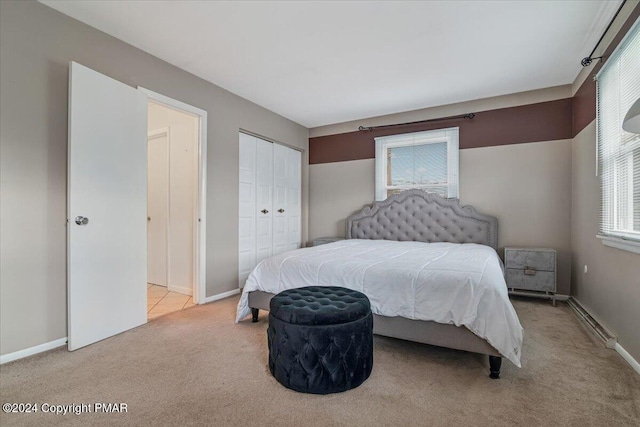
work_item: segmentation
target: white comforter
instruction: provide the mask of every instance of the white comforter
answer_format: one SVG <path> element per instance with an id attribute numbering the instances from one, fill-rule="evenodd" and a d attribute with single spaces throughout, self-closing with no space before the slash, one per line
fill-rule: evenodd
<path id="1" fill-rule="evenodd" d="M 249 314 L 248 293 L 257 290 L 276 294 L 287 289 L 316 285 L 345 287 L 363 292 L 371 301 L 372 312 L 379 315 L 429 321 L 466 327 L 473 333 L 487 341 L 505 357 L 519 367 L 523 333 L 518 317 L 510 302 L 498 255 L 491 247 L 474 244 L 404 242 L 353 239 L 283 253 L 261 261 L 248 278 L 238 305 L 236 323 Z"/>

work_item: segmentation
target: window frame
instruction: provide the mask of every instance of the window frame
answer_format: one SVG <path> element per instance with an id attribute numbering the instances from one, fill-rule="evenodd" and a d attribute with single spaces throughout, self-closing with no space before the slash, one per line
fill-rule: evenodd
<path id="1" fill-rule="evenodd" d="M 640 231 L 619 230 L 618 225 L 618 201 L 619 195 L 626 187 L 619 182 L 622 176 L 615 170 L 620 168 L 619 161 L 625 161 L 634 162 L 634 149 L 627 147 L 623 150 L 623 155 L 615 158 L 602 153 L 609 148 L 602 145 L 600 130 L 602 119 L 600 101 L 602 95 L 599 80 L 604 73 L 614 67 L 627 44 L 628 39 L 640 31 L 640 19 L 634 24 L 595 77 L 597 87 L 596 88 L 596 174 L 599 178 L 601 194 L 600 199 L 600 213 L 601 217 L 598 232 L 596 237 L 601 240 L 602 244 L 608 246 L 631 252 L 640 254 Z M 627 182 L 627 189 L 630 193 L 626 197 L 633 201 L 633 186 L 634 166 L 629 166 L 632 173 L 627 176 L 631 183 Z M 602 220 L 606 217 L 611 225 L 611 230 L 603 230 Z M 633 223 L 633 202 L 628 206 L 630 219 Z M 614 172 L 604 172 L 604 168 L 614 168 Z M 605 182 L 605 177 L 608 173 L 611 182 Z M 624 90 L 620 84 L 618 90 Z M 614 187 L 610 189 L 605 189 L 608 186 Z"/>
<path id="2" fill-rule="evenodd" d="M 387 152 L 389 148 L 408 147 L 413 146 L 447 142 L 447 198 L 459 198 L 459 127 L 453 127 L 448 128 L 400 134 L 379 137 L 375 138 L 375 201 L 381 201 L 386 199 L 389 190 L 395 190 L 422 189 L 426 191 L 430 188 L 441 188 L 442 184 L 414 184 L 391 186 L 387 184 L 388 180 L 387 169 Z"/>

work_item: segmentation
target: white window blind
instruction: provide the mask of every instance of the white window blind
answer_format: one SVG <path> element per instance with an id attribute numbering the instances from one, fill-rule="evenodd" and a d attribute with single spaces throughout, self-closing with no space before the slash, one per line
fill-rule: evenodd
<path id="1" fill-rule="evenodd" d="M 419 188 L 429 192 L 436 192 L 444 197 L 453 198 L 458 198 L 458 167 L 459 131 L 457 127 L 439 130 L 411 133 L 375 138 L 376 144 L 376 200 L 380 201 L 395 193 L 409 189 Z"/>
<path id="2" fill-rule="evenodd" d="M 640 97 L 640 25 L 636 24 L 615 53 L 610 57 L 597 77 L 597 122 L 598 166 L 602 189 L 600 226 L 599 233 L 604 236 L 618 237 L 631 240 L 640 241 L 640 135 L 627 132 L 622 129 L 622 122 L 631 105 Z"/>

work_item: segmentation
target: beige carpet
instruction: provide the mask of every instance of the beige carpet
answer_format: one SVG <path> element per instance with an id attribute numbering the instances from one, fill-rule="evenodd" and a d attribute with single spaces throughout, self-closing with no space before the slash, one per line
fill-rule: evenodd
<path id="1" fill-rule="evenodd" d="M 374 368 L 371 376 L 361 387 L 344 393 L 325 396 L 299 394 L 284 388 L 271 377 L 267 367 L 266 324 L 264 314 L 258 324 L 233 322 L 237 297 L 169 314 L 136 329 L 72 353 L 60 349 L 4 365 L 0 369 L 0 397 L 2 402 L 30 402 L 57 404 L 108 402 L 127 402 L 128 413 L 65 415 L 43 414 L 1 414 L 1 425 L 124 425 L 307 426 L 311 425 L 386 426 L 430 425 L 517 426 L 640 426 L 640 377 L 614 352 L 599 346 L 592 341 L 565 305 L 554 308 L 546 301 L 515 300 L 514 304 L 525 330 L 522 370 L 504 360 L 501 380 L 488 379 L 488 357 L 380 337 L 375 338 Z"/>

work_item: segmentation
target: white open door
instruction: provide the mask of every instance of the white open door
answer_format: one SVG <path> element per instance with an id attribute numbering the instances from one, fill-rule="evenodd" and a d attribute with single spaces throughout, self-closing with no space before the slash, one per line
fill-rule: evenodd
<path id="1" fill-rule="evenodd" d="M 147 225 L 147 98 L 144 93 L 74 62 L 70 66 L 69 89 L 68 182 L 68 349 L 74 350 L 146 323 Z"/>

